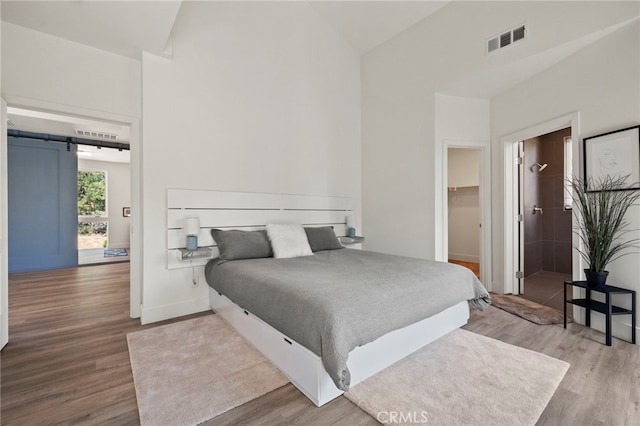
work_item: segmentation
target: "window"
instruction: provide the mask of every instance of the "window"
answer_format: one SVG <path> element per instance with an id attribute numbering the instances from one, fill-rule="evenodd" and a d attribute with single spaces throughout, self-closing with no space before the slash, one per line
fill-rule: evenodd
<path id="1" fill-rule="evenodd" d="M 78 171 L 78 249 L 101 248 L 106 247 L 107 240 L 108 216 L 106 210 L 106 176 L 105 172 L 90 171 Z"/>
<path id="2" fill-rule="evenodd" d="M 572 142 L 572 137 L 565 137 L 564 140 L 564 205 L 564 210 L 568 210 L 572 209 L 572 197 L 570 181 L 572 180 L 573 174 L 573 166 L 572 159 L 573 155 Z"/>

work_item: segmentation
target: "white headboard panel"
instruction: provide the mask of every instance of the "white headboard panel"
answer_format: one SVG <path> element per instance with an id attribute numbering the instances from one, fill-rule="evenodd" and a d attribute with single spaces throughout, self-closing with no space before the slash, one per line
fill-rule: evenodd
<path id="1" fill-rule="evenodd" d="M 167 190 L 167 269 L 204 265 L 209 259 L 180 260 L 179 249 L 186 246 L 186 237 L 183 231 L 183 219 L 187 217 L 198 217 L 200 221 L 200 233 L 198 237 L 198 247 L 212 247 L 212 257 L 217 257 L 219 253 L 210 232 L 211 228 L 253 230 L 262 228 L 268 223 L 298 223 L 307 226 L 333 226 L 337 235 L 345 235 L 346 227 L 346 217 L 352 210 L 351 197 L 316 196 L 284 194 L 172 189 Z"/>

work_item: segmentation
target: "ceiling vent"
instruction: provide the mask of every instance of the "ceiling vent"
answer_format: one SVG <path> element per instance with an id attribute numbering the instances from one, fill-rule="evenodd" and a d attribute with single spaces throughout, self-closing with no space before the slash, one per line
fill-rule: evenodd
<path id="1" fill-rule="evenodd" d="M 118 139 L 118 135 L 104 132 L 87 130 L 78 129 L 74 129 L 76 135 L 83 137 L 89 137 L 101 139 L 106 140 L 114 141 Z"/>
<path id="2" fill-rule="evenodd" d="M 491 38 L 487 42 L 487 53 L 491 53 L 500 49 L 508 46 L 517 42 L 525 39 L 526 31 L 525 24 L 518 27 Z"/>

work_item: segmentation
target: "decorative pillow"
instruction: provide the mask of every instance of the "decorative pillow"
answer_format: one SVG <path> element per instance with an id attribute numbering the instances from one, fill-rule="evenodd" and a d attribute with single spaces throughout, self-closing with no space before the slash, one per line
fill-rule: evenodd
<path id="1" fill-rule="evenodd" d="M 269 240 L 265 231 L 219 230 L 221 229 L 212 229 L 211 232 L 213 238 L 216 242 L 220 251 L 219 259 L 224 260 L 233 260 L 257 258 L 266 258 L 274 256 Z"/>
<path id="2" fill-rule="evenodd" d="M 332 226 L 324 226 L 322 227 L 305 227 L 304 229 L 312 252 L 315 252 L 323 250 L 331 250 L 344 248 L 339 241 Z"/>
<path id="3" fill-rule="evenodd" d="M 290 258 L 313 255 L 306 234 L 302 225 L 292 224 L 266 224 L 266 231 L 272 247 L 275 258 Z"/>

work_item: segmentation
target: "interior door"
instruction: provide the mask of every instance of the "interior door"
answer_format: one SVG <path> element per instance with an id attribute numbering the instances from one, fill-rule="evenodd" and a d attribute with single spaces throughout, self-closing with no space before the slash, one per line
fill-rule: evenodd
<path id="1" fill-rule="evenodd" d="M 74 144 L 55 143 L 29 139 L 9 137 L 8 142 L 8 260 L 10 273 L 71 267 L 77 266 L 77 165 L 76 148 Z"/>
<path id="2" fill-rule="evenodd" d="M 7 120 L 7 105 L 3 98 L 0 101 L 0 350 L 7 344 L 9 339 L 8 320 L 8 246 L 7 231 L 8 227 L 7 220 L 7 130 L 6 126 Z"/>

